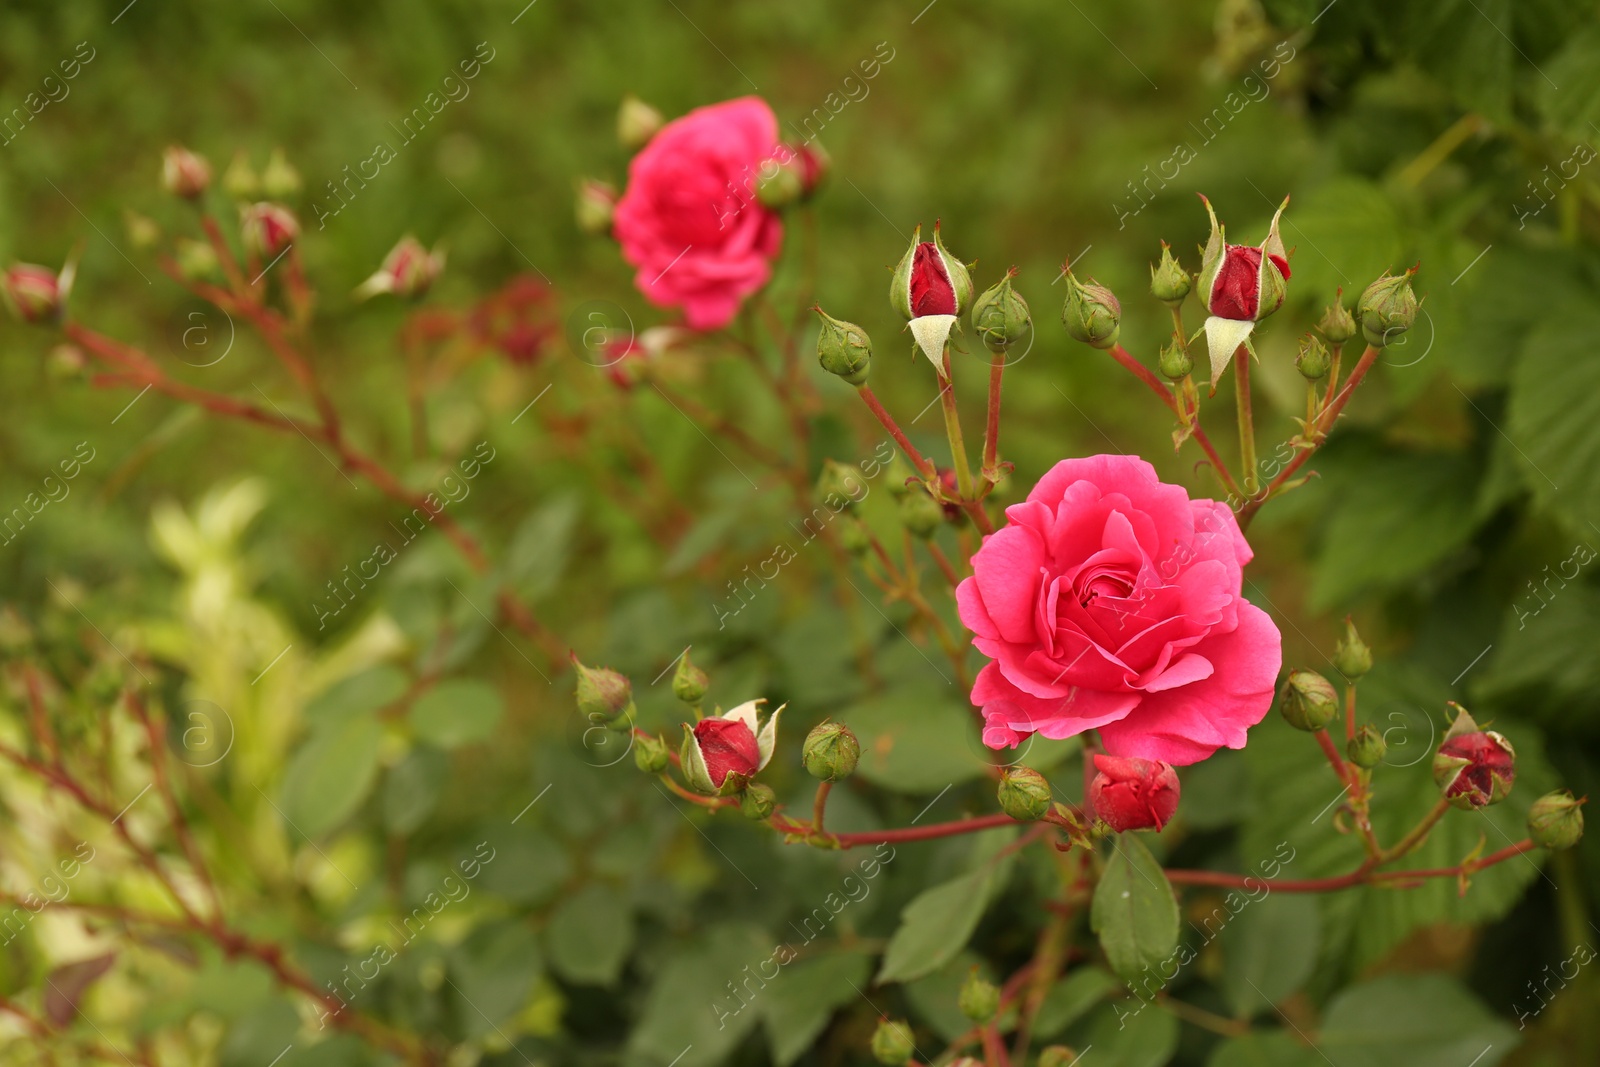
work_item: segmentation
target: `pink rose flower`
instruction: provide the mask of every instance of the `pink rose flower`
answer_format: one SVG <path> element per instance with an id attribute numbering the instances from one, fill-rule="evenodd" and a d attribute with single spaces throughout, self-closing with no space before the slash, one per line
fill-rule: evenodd
<path id="1" fill-rule="evenodd" d="M 976 572 L 957 588 L 958 608 L 978 650 L 991 658 L 974 683 L 971 701 L 984 709 L 984 742 L 994 749 L 1013 746 L 1033 731 L 1056 740 L 1097 728 L 1108 754 L 1183 765 L 1203 760 L 1220 747 L 1239 748 L 1270 707 L 1281 662 L 1281 636 L 1268 615 L 1241 596 L 1242 568 L 1253 556 L 1230 509 L 1214 500 L 1190 500 L 1184 488 L 1161 483 L 1150 464 L 1134 456 L 1103 455 L 1063 460 L 1042 478 L 1024 502 L 1007 508 L 1008 525 L 988 537 L 972 561 Z"/>
<path id="2" fill-rule="evenodd" d="M 688 325 L 697 330 L 719 329 L 731 321 L 743 299 L 767 284 L 771 262 L 781 247 L 782 229 L 778 216 L 758 202 L 755 192 L 762 168 L 777 150 L 777 121 L 768 104 L 756 97 L 745 97 L 695 110 L 663 127 L 631 162 L 629 186 L 616 206 L 613 227 L 625 259 L 637 269 L 635 284 L 657 306 L 683 308 Z"/>

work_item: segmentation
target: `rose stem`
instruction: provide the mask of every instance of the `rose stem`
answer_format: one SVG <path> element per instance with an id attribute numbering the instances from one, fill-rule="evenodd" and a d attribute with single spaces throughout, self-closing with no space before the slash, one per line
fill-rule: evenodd
<path id="1" fill-rule="evenodd" d="M 1005 349 L 991 353 L 987 417 L 982 474 L 991 485 L 1000 477 L 997 470 L 1003 371 L 1005 367 Z"/>
<path id="2" fill-rule="evenodd" d="M 920 454 L 910 443 L 891 415 L 886 411 L 868 385 L 863 384 L 857 387 L 857 393 L 879 421 L 889 433 L 920 475 L 931 485 L 937 480 L 937 473 L 932 463 Z"/>
<path id="3" fill-rule="evenodd" d="M 925 543 L 930 554 L 953 588 L 960 584 L 961 579 L 946 555 L 934 541 L 930 540 Z"/>
<path id="4" fill-rule="evenodd" d="M 827 800 L 833 785 L 831 781 L 823 781 L 819 782 L 813 805 L 812 831 L 816 834 L 824 834 L 824 819 Z"/>
<path id="5" fill-rule="evenodd" d="M 1252 498 L 1259 487 L 1250 377 L 1249 352 L 1242 343 L 1236 350 L 1234 359 L 1238 425 L 1244 494 Z"/>
<path id="6" fill-rule="evenodd" d="M 1321 404 L 1324 409 L 1331 399 L 1336 395 L 1340 370 L 1342 350 L 1344 346 L 1340 343 L 1332 346 L 1329 375 L 1328 382 L 1323 395 Z"/>
<path id="7" fill-rule="evenodd" d="M 1408 854 L 1423 843 L 1433 827 L 1451 807 L 1449 801 L 1442 797 L 1434 806 L 1402 840 L 1381 854 L 1379 862 L 1388 862 Z"/>
<path id="8" fill-rule="evenodd" d="M 1315 736 L 1339 780 L 1347 785 L 1351 784 L 1344 763 L 1335 746 L 1326 728 L 1315 731 Z"/>
<path id="9" fill-rule="evenodd" d="M 1166 404 L 1176 417 L 1181 418 L 1180 409 L 1171 391 L 1149 370 L 1120 345 L 1115 345 L 1109 351 L 1114 358 L 1143 382 Z M 1191 435 L 1205 452 L 1229 494 L 1234 497 L 1242 496 L 1232 475 L 1197 420 Z"/>
<path id="10" fill-rule="evenodd" d="M 952 370 L 948 344 L 943 353 L 942 372 L 940 376 L 940 398 L 943 411 L 947 437 L 952 451 L 953 463 L 956 474 L 959 494 L 963 502 L 973 499 L 973 484 L 964 445 L 958 410 L 954 396 Z"/>
<path id="11" fill-rule="evenodd" d="M 1355 719 L 1356 715 L 1356 684 L 1353 680 L 1347 683 L 1345 694 L 1345 713 L 1347 741 L 1354 741 L 1356 733 Z"/>
<path id="12" fill-rule="evenodd" d="M 1290 880 L 1271 880 L 1222 872 L 1199 870 L 1169 869 L 1165 872 L 1170 883 L 1182 885 L 1199 885 L 1223 888 L 1251 888 L 1264 882 L 1275 892 L 1328 892 L 1370 883 L 1396 881 L 1402 882 L 1442 877 L 1454 877 L 1489 867 L 1539 847 L 1530 839 L 1525 839 L 1477 861 L 1462 864 L 1456 867 L 1391 871 L 1373 870 L 1375 865 L 1370 860 L 1357 870 L 1344 875 L 1318 879 Z"/>

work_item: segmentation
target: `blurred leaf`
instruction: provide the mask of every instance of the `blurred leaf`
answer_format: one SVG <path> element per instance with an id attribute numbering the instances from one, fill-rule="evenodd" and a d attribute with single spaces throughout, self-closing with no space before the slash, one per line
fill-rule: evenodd
<path id="1" fill-rule="evenodd" d="M 1318 959 L 1320 924 L 1318 905 L 1313 896 L 1270 892 L 1270 887 L 1263 883 L 1261 889 L 1269 894 L 1245 904 L 1231 922 L 1223 945 L 1223 985 L 1236 1016 L 1246 1018 L 1270 1009 L 1294 993 L 1311 977 Z"/>
<path id="2" fill-rule="evenodd" d="M 745 925 L 722 925 L 698 932 L 691 943 L 677 948 L 654 978 L 637 1023 L 628 1037 L 628 1050 L 636 1057 L 665 1066 L 678 1056 L 678 1067 L 709 1067 L 721 1063 L 756 1024 L 759 1012 L 745 1010 L 750 1004 L 729 992 L 729 984 L 741 981 L 745 966 L 754 970 L 774 956 L 774 943 L 761 930 Z"/>
<path id="3" fill-rule="evenodd" d="M 1594 358 L 1594 340 L 1600 327 L 1600 315 L 1591 310 L 1586 314 L 1569 314 L 1547 321 L 1532 333 L 1513 378 L 1505 429 L 1525 461 L 1525 482 L 1539 500 L 1569 519 L 1575 528 L 1587 529 L 1600 520 L 1600 362 Z"/>
<path id="4" fill-rule="evenodd" d="M 537 937 L 524 921 L 502 920 L 480 926 L 449 953 L 448 985 L 458 1002 L 454 1010 L 463 1031 L 472 1038 L 493 1033 L 524 1006 L 542 969 Z"/>
<path id="5" fill-rule="evenodd" d="M 1101 1007 L 1091 1016 L 1083 1046 L 1084 1053 L 1092 1048 L 1096 1063 L 1112 1067 L 1162 1067 L 1170 1061 L 1177 1049 L 1180 1028 L 1176 1017 L 1159 1007 L 1148 1003 L 1114 1001 Z M 1129 1009 L 1128 1003 L 1141 1004 Z"/>
<path id="6" fill-rule="evenodd" d="M 992 860 L 995 851 L 1015 837 L 1015 830 L 1004 833 L 984 833 L 975 844 L 975 868 L 968 873 L 920 892 L 901 911 L 900 922 L 886 950 L 874 984 L 907 981 L 931 973 L 963 950 L 990 901 L 1002 890 L 1011 873 L 1013 856 Z"/>
<path id="7" fill-rule="evenodd" d="M 1510 119 L 1514 67 L 1520 66 L 1517 47 L 1513 41 L 1512 0 L 1439 0 L 1433 3 L 1415 5 L 1403 38 L 1418 54 L 1419 62 L 1468 105 L 1496 119 Z"/>
<path id="8" fill-rule="evenodd" d="M 411 706 L 410 715 L 412 726 L 419 738 L 447 750 L 488 739 L 502 716 L 503 706 L 499 692 L 489 683 L 472 679 L 450 679 L 440 683 L 420 696 Z"/>
<path id="9" fill-rule="evenodd" d="M 481 884 L 487 891 L 515 904 L 536 906 L 549 900 L 571 875 L 571 864 L 564 847 L 550 835 L 525 823 L 496 835 L 494 841 L 494 858 L 482 868 Z"/>
<path id="10" fill-rule="evenodd" d="M 424 823 L 437 804 L 441 788 L 448 771 L 448 760 L 439 750 L 427 745 L 417 745 L 404 759 L 388 770 L 383 791 L 383 810 L 385 825 L 389 832 L 403 837 L 409 835 Z"/>
<path id="11" fill-rule="evenodd" d="M 1200 763 L 1184 768 L 1181 774 L 1182 792 L 1187 801 L 1179 810 L 1178 816 L 1188 828 L 1203 831 L 1221 829 L 1237 823 L 1249 812 L 1251 799 L 1248 791 L 1239 786 L 1247 773 L 1241 751 L 1220 748 L 1215 754 Z"/>
<path id="12" fill-rule="evenodd" d="M 773 1061 L 780 1067 L 786 1067 L 800 1057 L 824 1029 L 836 1009 L 861 999 L 857 988 L 865 987 L 870 975 L 870 958 L 859 953 L 839 952 L 791 962 L 761 991 L 761 1006 Z"/>
<path id="13" fill-rule="evenodd" d="M 1547 122 L 1570 137 L 1586 142 L 1593 136 L 1595 123 L 1600 123 L 1600 27 L 1591 25 L 1570 38 L 1562 49 L 1541 66 L 1549 80 L 1540 79 L 1534 86 L 1541 109 Z"/>
<path id="14" fill-rule="evenodd" d="M 341 719 L 317 731 L 294 753 L 284 777 L 282 789 L 283 812 L 295 830 L 309 838 L 316 838 L 343 822 L 361 805 L 375 783 L 383 731 L 377 719 L 364 715 Z"/>
<path id="15" fill-rule="evenodd" d="M 314 728 L 378 711 L 400 699 L 408 689 L 408 679 L 404 672 L 393 665 L 381 664 L 336 682 L 307 702 L 304 712 L 305 718 Z"/>
<path id="16" fill-rule="evenodd" d="M 633 940 L 634 930 L 629 900 L 614 888 L 600 883 L 591 883 L 565 899 L 551 915 L 545 928 L 545 942 L 552 969 L 570 981 L 605 986 L 612 986 L 619 976 Z"/>
<path id="17" fill-rule="evenodd" d="M 1600 721 L 1593 713 L 1594 695 L 1600 691 L 1600 661 L 1588 653 L 1600 628 L 1600 591 L 1575 582 L 1568 587 L 1546 592 L 1548 603 L 1525 589 L 1513 606 L 1473 688 L 1474 695 L 1493 701 L 1514 697 L 1519 711 L 1544 725 L 1567 733 L 1594 736 L 1600 732 Z"/>
<path id="18" fill-rule="evenodd" d="M 571 555 L 572 539 L 581 508 L 581 500 L 577 494 L 565 494 L 550 501 L 534 511 L 520 525 L 507 550 L 504 568 L 507 583 L 526 600 L 536 601 L 551 592 L 565 572 Z"/>
<path id="19" fill-rule="evenodd" d="M 1034 1035 L 1041 1040 L 1047 1040 L 1056 1036 L 1079 1019 L 1101 1000 L 1122 987 L 1120 982 L 1109 972 L 1097 966 L 1085 965 L 1076 968 L 1052 985 L 1041 1003 L 1034 1022 Z"/>
<path id="20" fill-rule="evenodd" d="M 861 742 L 862 754 L 857 773 L 861 778 L 895 791 L 909 793 L 936 793 L 952 784 L 984 776 L 987 765 L 973 748 L 979 744 L 971 711 L 941 692 L 917 691 L 902 686 L 845 709 L 835 717 L 848 724 Z"/>
<path id="21" fill-rule="evenodd" d="M 1281 233 L 1293 252 L 1291 293 L 1311 298 L 1319 310 L 1332 302 L 1338 289 L 1342 288 L 1347 302 L 1353 300 L 1374 279 L 1397 266 L 1402 251 L 1400 219 L 1387 194 L 1375 184 L 1356 178 L 1339 178 L 1312 190 L 1303 198 L 1296 196 L 1284 216 Z M 1230 229 L 1229 239 L 1239 239 Z"/>
<path id="22" fill-rule="evenodd" d="M 1117 834 L 1115 845 L 1093 894 L 1090 920 L 1113 971 L 1130 983 L 1147 967 L 1155 967 L 1173 953 L 1177 944 L 1179 918 L 1176 900 L 1162 868 L 1136 833 Z"/>
<path id="23" fill-rule="evenodd" d="M 1217 1045 L 1206 1061 L 1206 1067 L 1315 1067 L 1328 1063 L 1315 1049 L 1308 1047 L 1286 1030 L 1258 1031 L 1239 1037 L 1229 1038 Z"/>
<path id="24" fill-rule="evenodd" d="M 1494 1067 L 1519 1041 L 1515 1030 L 1494 1015 L 1451 978 L 1432 974 L 1390 975 L 1343 991 L 1327 1007 L 1317 1044 L 1342 1067 L 1461 1067 L 1464 1063 L 1479 1067 Z"/>
<path id="25" fill-rule="evenodd" d="M 116 952 L 109 953 L 57 966 L 45 978 L 46 988 L 42 993 L 44 1015 L 55 1027 L 64 1027 L 76 1017 L 80 1003 L 90 986 L 107 972 L 115 964 Z"/>
<path id="26" fill-rule="evenodd" d="M 902 986 L 910 1008 L 912 1021 L 931 1029 L 942 1041 L 951 1042 L 971 1029 L 972 1021 L 960 1009 L 958 1002 L 960 990 L 975 965 L 987 980 L 993 980 L 993 973 L 982 957 L 970 949 L 964 949 L 931 972 Z M 1015 1012 L 1009 1009 L 1002 1015 L 1002 1022 L 1014 1022 Z"/>

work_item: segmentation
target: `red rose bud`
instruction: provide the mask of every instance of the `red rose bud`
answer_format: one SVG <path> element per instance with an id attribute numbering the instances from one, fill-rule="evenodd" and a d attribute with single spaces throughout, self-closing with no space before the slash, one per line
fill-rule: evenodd
<path id="1" fill-rule="evenodd" d="M 20 319 L 31 324 L 59 322 L 72 280 L 75 265 L 70 263 L 59 272 L 35 264 L 19 263 L 6 268 L 3 277 L 3 289 L 8 303 Z"/>
<path id="2" fill-rule="evenodd" d="M 212 175 L 211 167 L 203 157 L 180 146 L 173 145 L 163 152 L 162 175 L 163 187 L 170 193 L 192 201 L 199 198 L 208 188 Z"/>
<path id="3" fill-rule="evenodd" d="M 279 205 L 267 202 L 261 202 L 241 208 L 241 233 L 246 247 L 254 254 L 266 260 L 273 260 L 297 238 L 300 231 L 298 222 L 289 210 Z"/>
<path id="4" fill-rule="evenodd" d="M 1180 796 L 1179 780 L 1171 765 L 1164 762 L 1095 754 L 1094 763 L 1098 772 L 1090 786 L 1090 800 L 1096 816 L 1117 832 L 1138 829 L 1153 828 L 1158 831 L 1171 819 L 1177 808 Z"/>
<path id="5" fill-rule="evenodd" d="M 618 192 L 613 184 L 593 179 L 581 179 L 577 184 L 575 208 L 575 217 L 579 230 L 591 236 L 607 235 L 611 229 Z"/>
<path id="6" fill-rule="evenodd" d="M 378 271 L 364 282 L 356 291 L 357 299 L 366 299 L 379 294 L 388 293 L 404 299 L 417 299 L 426 293 L 442 270 L 445 259 L 443 252 L 436 249 L 431 253 L 413 236 L 405 235 L 388 254 Z"/>
<path id="7" fill-rule="evenodd" d="M 1466 709 L 1452 703 L 1458 714 L 1434 758 L 1432 766 L 1434 777 L 1446 800 L 1460 809 L 1476 809 L 1501 800 L 1509 794 L 1515 779 L 1515 752 L 1510 742 L 1498 732 L 1481 730 Z"/>
<path id="8" fill-rule="evenodd" d="M 703 719 L 692 727 L 684 723 L 685 736 L 680 753 L 681 770 L 688 784 L 697 791 L 709 795 L 729 795 L 743 790 L 753 776 L 769 762 L 775 746 L 777 722 L 783 708 L 776 709 L 763 725 L 758 719 L 758 709 L 764 700 L 752 700 L 722 715 Z"/>
<path id="9" fill-rule="evenodd" d="M 1208 201 L 1202 194 L 1212 229 L 1203 253 L 1198 289 L 1209 314 L 1205 327 L 1212 368 L 1211 383 L 1213 390 L 1239 346 L 1247 343 L 1255 323 L 1278 309 L 1283 303 L 1290 271 L 1287 254 L 1279 233 L 1279 221 L 1289 202 L 1287 196 L 1273 217 L 1267 237 L 1260 247 L 1227 244 L 1225 233 Z"/>
<path id="10" fill-rule="evenodd" d="M 907 319 L 917 344 L 933 363 L 938 373 L 942 376 L 944 349 L 961 309 L 971 301 L 972 283 L 966 266 L 949 254 L 942 244 L 939 225 L 936 221 L 933 242 L 920 241 L 920 225 L 915 232 L 911 245 L 895 270 L 891 283 L 891 305 Z"/>

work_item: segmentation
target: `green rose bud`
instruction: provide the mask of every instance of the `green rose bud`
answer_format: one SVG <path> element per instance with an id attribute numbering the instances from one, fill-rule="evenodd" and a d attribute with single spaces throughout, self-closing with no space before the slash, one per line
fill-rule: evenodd
<path id="1" fill-rule="evenodd" d="M 816 485 L 816 495 L 819 502 L 834 510 L 852 511 L 867 492 L 867 487 L 856 468 L 829 459 L 824 461 Z"/>
<path id="2" fill-rule="evenodd" d="M 575 207 L 575 220 L 580 231 L 591 236 L 597 236 L 609 233 L 612 226 L 615 206 L 618 199 L 617 189 L 610 183 L 593 179 L 580 179 L 577 184 Z"/>
<path id="3" fill-rule="evenodd" d="M 646 734 L 636 735 L 633 753 L 636 766 L 645 773 L 656 774 L 665 771 L 670 763 L 669 751 L 664 742 L 652 735 Z"/>
<path id="4" fill-rule="evenodd" d="M 913 486 L 909 492 L 901 498 L 898 504 L 899 517 L 905 528 L 918 538 L 931 539 L 945 522 L 946 516 L 942 505 L 931 497 L 924 488 Z"/>
<path id="5" fill-rule="evenodd" d="M 1336 669 L 1346 678 L 1353 682 L 1358 680 L 1371 670 L 1373 661 L 1370 648 L 1363 642 L 1358 634 L 1351 618 L 1347 616 L 1345 623 L 1345 634 L 1337 645 L 1333 659 Z"/>
<path id="6" fill-rule="evenodd" d="M 1037 1063 L 1037 1067 L 1071 1067 L 1079 1058 L 1079 1054 L 1069 1047 L 1058 1045 L 1051 1045 L 1041 1050 Z"/>
<path id="7" fill-rule="evenodd" d="M 661 112 L 629 93 L 624 97 L 619 107 L 617 122 L 617 135 L 620 143 L 625 149 L 636 150 L 643 147 L 663 125 L 664 120 Z"/>
<path id="8" fill-rule="evenodd" d="M 803 761 L 806 769 L 812 776 L 825 781 L 838 781 L 850 775 L 856 767 L 860 756 L 860 744 L 852 732 L 842 723 L 829 721 L 816 726 L 806 738 L 803 748 Z"/>
<path id="9" fill-rule="evenodd" d="M 703 699 L 709 687 L 709 679 L 705 671 L 693 664 L 686 650 L 680 658 L 672 678 L 672 691 L 677 699 L 689 705 L 698 705 Z"/>
<path id="10" fill-rule="evenodd" d="M 574 653 L 571 658 L 577 673 L 576 694 L 578 709 L 584 716 L 609 722 L 620 717 L 631 717 L 634 710 L 630 681 L 622 674 L 606 668 L 589 668 L 580 663 Z"/>
<path id="11" fill-rule="evenodd" d="M 1411 286 L 1411 280 L 1418 268 L 1414 267 L 1398 276 L 1385 275 L 1371 284 L 1362 295 L 1358 305 L 1361 328 L 1368 343 L 1380 348 L 1392 343 L 1414 325 L 1419 307 L 1419 302 Z"/>
<path id="12" fill-rule="evenodd" d="M 1000 992 L 997 986 L 982 977 L 977 966 L 973 966 L 962 986 L 958 995 L 958 1006 L 964 1015 L 975 1022 L 984 1023 L 993 1018 L 999 1006 Z"/>
<path id="13" fill-rule="evenodd" d="M 871 1051 L 878 1063 L 898 1067 L 902 1067 L 911 1061 L 914 1051 L 913 1035 L 909 1025 L 905 1021 L 881 1019 L 871 1042 Z"/>
<path id="14" fill-rule="evenodd" d="M 178 236 L 175 242 L 176 261 L 180 274 L 187 280 L 204 280 L 220 277 L 220 263 L 214 248 L 209 242 L 182 236 Z"/>
<path id="15" fill-rule="evenodd" d="M 915 482 L 920 480 L 915 471 L 901 453 L 896 451 L 893 458 L 883 472 L 884 482 L 890 494 L 896 499 L 903 498 L 916 487 Z"/>
<path id="16" fill-rule="evenodd" d="M 817 357 L 823 369 L 855 386 L 862 386 L 867 380 L 872 358 L 870 337 L 859 325 L 830 317 L 819 308 L 812 308 L 821 316 L 823 323 L 817 342 Z"/>
<path id="17" fill-rule="evenodd" d="M 1309 383 L 1326 379 L 1331 366 L 1331 353 L 1325 343 L 1316 335 L 1308 333 L 1301 338 L 1298 354 L 1295 363 L 1296 369 Z"/>
<path id="18" fill-rule="evenodd" d="M 244 150 L 237 150 L 228 169 L 224 172 L 222 183 L 224 190 L 236 200 L 253 200 L 259 197 L 261 190 L 261 180 L 251 165 Z"/>
<path id="19" fill-rule="evenodd" d="M 1387 745 L 1381 733 L 1370 724 L 1363 724 L 1358 730 L 1355 736 L 1347 742 L 1346 750 L 1349 760 L 1358 767 L 1368 770 L 1375 768 L 1383 759 L 1386 753 Z"/>
<path id="20" fill-rule="evenodd" d="M 1574 798 L 1570 791 L 1560 791 L 1547 794 L 1531 804 L 1528 816 L 1529 835 L 1535 843 L 1553 850 L 1563 850 L 1575 846 L 1583 836 L 1584 822 L 1581 806 L 1583 802 Z"/>
<path id="21" fill-rule="evenodd" d="M 1354 337 L 1357 331 L 1357 324 L 1353 315 L 1342 304 L 1342 288 L 1337 291 L 1335 302 L 1328 307 L 1316 327 L 1330 344 L 1341 345 Z"/>
<path id="22" fill-rule="evenodd" d="M 998 801 L 1003 812 L 1017 821 L 1035 821 L 1043 817 L 1049 810 L 1052 798 L 1052 790 L 1046 778 L 1035 770 L 1022 766 L 1007 768 L 998 786 Z"/>
<path id="23" fill-rule="evenodd" d="M 1312 671 L 1294 668 L 1290 673 L 1280 694 L 1280 710 L 1286 720 L 1295 728 L 1311 732 L 1323 729 L 1338 716 L 1338 696 L 1334 687 L 1327 679 Z"/>
<path id="24" fill-rule="evenodd" d="M 298 194 L 302 186 L 302 180 L 299 173 L 288 160 L 281 146 L 273 150 L 261 175 L 262 192 L 271 200 L 287 200 Z"/>
<path id="25" fill-rule="evenodd" d="M 1017 273 L 1013 267 L 1001 280 L 978 297 L 972 308 L 972 320 L 974 328 L 989 351 L 999 353 L 1025 338 L 1032 328 L 1031 315 L 1026 301 L 1012 287 L 1011 278 Z"/>
<path id="26" fill-rule="evenodd" d="M 757 199 L 769 209 L 780 210 L 800 200 L 804 192 L 802 175 L 796 167 L 784 165 L 773 159 L 763 164 L 757 178 L 756 189 Z"/>
<path id="27" fill-rule="evenodd" d="M 774 812 L 776 804 L 775 794 L 772 788 L 762 783 L 752 783 L 746 787 L 740 805 L 741 813 L 747 818 L 757 821 L 765 820 Z"/>
<path id="28" fill-rule="evenodd" d="M 840 524 L 839 533 L 842 546 L 853 556 L 862 557 L 871 550 L 870 530 L 858 519 L 852 518 Z"/>
<path id="29" fill-rule="evenodd" d="M 1100 349 L 1109 349 L 1115 345 L 1120 331 L 1120 304 L 1109 290 L 1092 282 L 1084 286 L 1069 272 L 1066 278 L 1068 289 L 1062 312 L 1062 321 L 1069 335 L 1079 341 Z"/>
<path id="30" fill-rule="evenodd" d="M 1180 382 L 1193 371 L 1193 361 L 1184 344 L 1175 338 L 1161 350 L 1159 357 L 1159 369 L 1162 375 L 1171 381 Z"/>
<path id="31" fill-rule="evenodd" d="M 1163 240 L 1162 245 L 1162 255 L 1159 264 L 1151 267 L 1151 292 L 1156 298 L 1172 307 L 1180 305 L 1191 290 L 1193 280 L 1172 254 L 1169 246 Z"/>

